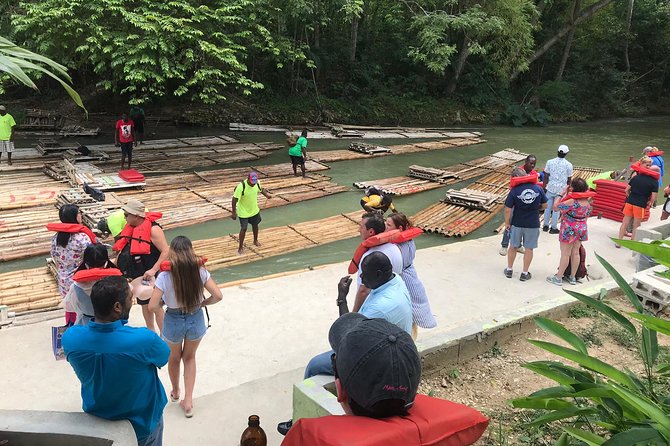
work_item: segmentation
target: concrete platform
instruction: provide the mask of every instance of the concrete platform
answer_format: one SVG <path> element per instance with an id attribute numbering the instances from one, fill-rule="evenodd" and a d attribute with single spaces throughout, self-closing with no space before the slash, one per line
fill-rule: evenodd
<path id="1" fill-rule="evenodd" d="M 212 326 L 198 351 L 198 372 L 195 390 L 195 416 L 189 420 L 184 418 L 177 404 L 169 404 L 165 412 L 165 444 L 237 445 L 249 414 L 259 414 L 271 444 L 279 444 L 281 440 L 275 429 L 276 424 L 291 417 L 292 384 L 301 380 L 304 366 L 312 356 L 328 349 L 327 330 L 338 314 L 335 303 L 337 282 L 346 272 L 347 261 L 316 270 L 223 289 L 223 302 L 210 308 Z M 439 326 L 432 330 L 420 330 L 417 344 L 421 350 L 431 351 L 450 346 L 451 361 L 467 353 L 460 340 L 471 339 L 482 345 L 482 333 L 493 332 L 542 311 L 549 311 L 572 301 L 559 287 L 546 282 L 545 277 L 555 273 L 560 256 L 557 236 L 542 232 L 531 270 L 533 277 L 529 282 L 519 282 L 522 258 L 518 255 L 513 278 L 509 280 L 502 275 L 507 259 L 498 254 L 500 235 L 419 250 L 415 265 L 427 289 Z M 3 387 L 0 409 L 16 409 L 81 411 L 79 384 L 70 366 L 64 361 L 55 361 L 50 348 L 50 328 L 54 321 L 0 330 L 0 349 L 3 358 L 0 376 Z M 608 237 L 616 235 L 620 223 L 592 218 L 589 222 L 590 239 L 587 243 L 587 264 L 596 265 L 595 251 L 604 257 L 626 277 L 631 278 L 634 272 L 634 259 L 629 250 L 616 249 Z M 595 293 L 602 287 L 613 287 L 613 281 L 607 277 L 570 288 Z M 130 321 L 132 325 L 142 325 L 141 309 L 134 307 Z M 159 373 L 168 392 L 170 387 L 166 368 Z M 660 209 L 652 211 L 651 221 L 658 221 Z"/>

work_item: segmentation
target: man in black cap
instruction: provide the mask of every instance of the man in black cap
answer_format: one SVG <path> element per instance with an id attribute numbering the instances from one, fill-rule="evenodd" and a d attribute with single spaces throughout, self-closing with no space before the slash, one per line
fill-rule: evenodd
<path id="1" fill-rule="evenodd" d="M 414 402 L 421 376 L 421 360 L 415 344 L 409 334 L 397 326 L 383 319 L 369 319 L 359 313 L 347 313 L 336 320 L 331 327 L 329 333 L 329 341 L 334 352 L 332 357 L 338 401 L 346 414 L 374 418 L 382 418 L 407 415 Z M 329 417 L 313 419 L 301 419 L 289 430 L 282 445 L 305 444 L 305 438 L 309 438 L 310 434 L 325 431 L 315 426 Z"/>

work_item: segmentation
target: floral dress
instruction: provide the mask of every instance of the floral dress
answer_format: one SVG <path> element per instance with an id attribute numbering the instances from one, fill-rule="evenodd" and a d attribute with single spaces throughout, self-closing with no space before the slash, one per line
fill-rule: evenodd
<path id="1" fill-rule="evenodd" d="M 66 247 L 62 247 L 57 244 L 57 234 L 52 238 L 51 247 L 51 255 L 56 265 L 58 274 L 58 282 L 59 292 L 62 298 L 66 296 L 72 283 L 72 277 L 83 260 L 83 253 L 85 249 L 91 242 L 88 236 L 82 233 L 72 233 Z"/>
<path id="2" fill-rule="evenodd" d="M 588 241 L 587 224 L 587 218 L 591 215 L 591 204 L 582 205 L 575 199 L 572 204 L 559 204 L 558 209 L 562 216 L 562 220 L 559 235 L 559 241 L 562 243 L 573 243 L 577 241 Z"/>

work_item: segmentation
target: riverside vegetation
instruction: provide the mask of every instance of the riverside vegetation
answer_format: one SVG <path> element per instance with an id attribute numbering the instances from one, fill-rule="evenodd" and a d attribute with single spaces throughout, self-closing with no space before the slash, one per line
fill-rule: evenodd
<path id="1" fill-rule="evenodd" d="M 193 122 L 240 120 L 259 122 L 312 123 L 328 121 L 395 124 L 504 121 L 516 125 L 541 125 L 558 120 L 664 112 L 670 88 L 670 8 L 668 0 L 552 0 L 494 0 L 483 2 L 468 0 L 314 0 L 172 0 L 139 0 L 129 4 L 122 0 L 25 0 L 0 4 L 0 36 L 61 64 L 72 77 L 72 86 L 80 92 L 88 109 L 102 111 L 111 104 L 143 104 L 156 109 L 167 106 L 190 110 Z M 4 71 L 22 69 L 34 79 L 46 99 L 63 93 L 60 85 L 42 70 L 50 66 L 44 59 L 19 59 L 18 66 L 9 65 L 4 41 L 0 43 L 0 58 Z M 18 101 L 26 95 L 26 78 L 2 77 L 0 87 Z"/>

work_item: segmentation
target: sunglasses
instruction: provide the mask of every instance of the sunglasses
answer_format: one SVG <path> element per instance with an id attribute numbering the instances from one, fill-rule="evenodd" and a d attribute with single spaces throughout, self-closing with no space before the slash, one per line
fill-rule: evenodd
<path id="1" fill-rule="evenodd" d="M 336 353 L 332 353 L 334 354 L 331 354 L 331 362 L 332 368 L 334 372 L 334 375 L 336 379 L 339 379 L 339 377 L 336 366 Z"/>

